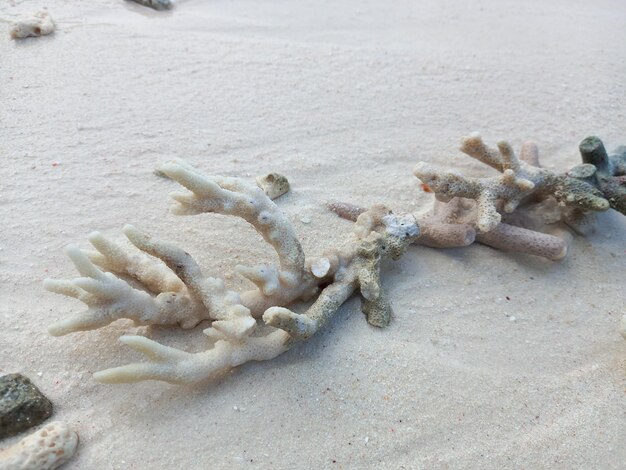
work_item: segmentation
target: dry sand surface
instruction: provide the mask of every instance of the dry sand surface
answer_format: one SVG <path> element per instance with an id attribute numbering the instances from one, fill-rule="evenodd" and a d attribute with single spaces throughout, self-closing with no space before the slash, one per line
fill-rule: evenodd
<path id="1" fill-rule="evenodd" d="M 369 468 L 626 468 L 626 343 L 616 331 L 624 308 L 626 218 L 613 211 L 600 215 L 600 230 L 586 238 L 573 238 L 569 258 L 557 263 L 526 256 L 505 254 L 481 245 L 445 251 L 414 246 L 398 263 L 386 265 L 384 281 L 396 312 L 391 326 L 381 331 L 367 325 L 355 299 L 344 305 L 328 329 L 271 362 L 246 364 L 219 381 L 191 388 L 155 382 L 116 386 L 94 383 L 91 372 L 142 359 L 116 340 L 122 333 L 138 333 L 192 351 L 208 345 L 199 328 L 191 332 L 138 328 L 123 320 L 100 330 L 51 338 L 46 325 L 84 307 L 80 303 L 43 291 L 42 278 L 73 278 L 76 272 L 62 250 L 69 242 L 86 246 L 86 235 L 95 228 L 119 240 L 125 222 L 185 247 L 210 274 L 223 275 L 230 286 L 243 290 L 247 282 L 233 274 L 234 265 L 272 259 L 273 253 L 243 221 L 210 214 L 183 218 L 170 215 L 168 193 L 177 185 L 152 174 L 158 163 L 181 156 L 207 173 L 251 177 L 274 170 L 288 175 L 294 190 L 278 202 L 293 221 L 307 253 L 312 256 L 340 240 L 351 225 L 326 212 L 322 201 L 335 198 L 365 205 L 384 201 L 398 210 L 423 212 L 433 203 L 410 172 L 417 161 L 426 160 L 477 175 L 488 171 L 456 150 L 461 136 L 479 130 L 488 143 L 508 137 L 516 146 L 528 138 L 538 142 L 546 168 L 564 169 L 579 163 L 577 143 L 590 133 L 602 136 L 609 150 L 626 141 L 626 4 L 623 0 L 521 1 L 389 1 L 181 0 L 171 12 L 157 12 L 119 0 L 3 0 L 0 4 L 0 206 L 0 373 L 21 372 L 31 377 L 56 405 L 55 419 L 69 422 L 80 434 L 79 451 L 66 469 Z M 7 20 L 45 5 L 58 25 L 54 35 L 17 42 L 9 39 Z M 20 437 L 1 442 L 3 448 Z"/>

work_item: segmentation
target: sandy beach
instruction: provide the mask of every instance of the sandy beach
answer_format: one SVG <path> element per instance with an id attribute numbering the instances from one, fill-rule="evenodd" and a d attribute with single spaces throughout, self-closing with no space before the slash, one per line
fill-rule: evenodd
<path id="1" fill-rule="evenodd" d="M 544 167 L 563 171 L 579 163 L 578 143 L 588 135 L 600 135 L 609 150 L 626 143 L 626 4 L 622 1 L 380 1 L 180 0 L 171 11 L 159 12 L 122 0 L 13 0 L 0 3 L 0 374 L 19 372 L 29 376 L 55 405 L 54 419 L 68 423 L 81 436 L 77 454 L 63 469 L 453 469 L 626 468 L 626 343 L 617 330 L 625 310 L 626 218 L 613 210 L 599 215 L 597 231 L 586 237 L 570 235 L 569 255 L 560 263 L 480 246 L 442 250 L 413 246 L 399 262 L 385 264 L 383 280 L 396 315 L 387 329 L 367 325 L 356 297 L 345 303 L 328 328 L 272 361 L 246 364 L 219 380 L 196 386 L 178 386 L 152 381 L 129 385 L 104 385 L 93 381 L 92 372 L 144 359 L 117 341 L 122 334 L 140 334 L 189 352 L 208 347 L 202 331 L 136 326 L 124 319 L 101 329 L 54 338 L 47 334 L 48 325 L 84 308 L 80 302 L 44 291 L 43 278 L 71 279 L 77 274 L 62 248 L 71 243 L 87 248 L 87 235 L 95 229 L 123 242 L 122 227 L 128 223 L 188 250 L 208 274 L 222 277 L 230 288 L 243 291 L 251 285 L 234 272 L 235 265 L 274 261 L 275 254 L 243 220 L 211 214 L 180 218 L 171 214 L 169 193 L 178 185 L 153 173 L 158 165 L 174 157 L 186 159 L 204 173 L 249 178 L 275 171 L 288 176 L 292 190 L 276 202 L 292 221 L 308 256 L 340 243 L 352 226 L 325 209 L 325 200 L 342 200 L 366 206 L 382 202 L 400 212 L 424 213 L 433 205 L 434 195 L 424 192 L 411 170 L 420 159 L 477 176 L 495 174 L 458 151 L 460 138 L 477 130 L 488 143 L 507 138 L 517 149 L 524 140 L 538 143 Z M 45 6 L 57 25 L 53 35 L 17 41 L 9 38 L 9 22 L 19 15 Z M 0 441 L 0 449 L 19 441 L 22 435 Z"/>

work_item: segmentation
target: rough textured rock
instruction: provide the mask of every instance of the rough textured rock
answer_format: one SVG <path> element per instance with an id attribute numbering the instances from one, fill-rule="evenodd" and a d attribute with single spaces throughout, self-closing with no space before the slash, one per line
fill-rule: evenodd
<path id="1" fill-rule="evenodd" d="M 20 374 L 11 374 L 0 377 L 0 438 L 12 436 L 41 423 L 46 419 L 51 416 L 53 408 L 51 403 L 32 383 L 28 378 Z"/>

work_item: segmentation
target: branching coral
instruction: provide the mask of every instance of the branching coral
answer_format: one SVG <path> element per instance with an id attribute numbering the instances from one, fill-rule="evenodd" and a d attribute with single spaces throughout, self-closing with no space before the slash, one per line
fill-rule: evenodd
<path id="1" fill-rule="evenodd" d="M 573 207 L 588 211 L 603 211 L 610 207 L 602 192 L 589 183 L 567 175 L 561 175 L 539 167 L 536 147 L 532 144 L 525 145 L 522 149 L 522 158 L 518 159 L 508 142 L 499 142 L 497 150 L 486 146 L 479 135 L 473 134 L 463 140 L 461 151 L 501 172 L 500 176 L 485 178 L 466 177 L 455 171 L 443 170 L 424 162 L 418 163 L 414 171 L 415 175 L 434 191 L 438 200 L 447 202 L 456 197 L 474 199 L 477 204 L 477 215 L 476 228 L 481 232 L 488 232 L 496 228 L 502 219 L 501 213 L 511 213 L 522 203 L 531 197 L 536 198 L 554 197 L 561 205 Z"/>
<path id="2" fill-rule="evenodd" d="M 206 276 L 192 257 L 178 246 L 151 237 L 128 225 L 123 232 L 140 253 L 131 254 L 96 231 L 88 237 L 96 251 L 85 251 L 71 245 L 66 251 L 82 277 L 72 280 L 45 280 L 46 289 L 83 301 L 88 307 L 86 311 L 51 325 L 50 334 L 59 335 L 102 327 L 124 317 L 142 325 L 177 325 L 189 329 L 206 319 L 212 325 L 203 331 L 214 343 L 204 352 L 192 353 L 168 347 L 141 336 L 121 336 L 120 341 L 148 357 L 148 362 L 127 365 L 95 373 L 95 379 L 107 383 L 133 382 L 152 379 L 176 383 L 192 383 L 211 378 L 245 362 L 271 359 L 316 333 L 351 295 L 358 291 L 362 298 L 362 309 L 371 325 L 384 328 L 391 319 L 391 308 L 380 282 L 382 259 L 398 259 L 412 242 L 436 248 L 467 246 L 475 241 L 503 250 L 523 252 L 556 260 L 566 255 L 567 245 L 561 238 L 518 226 L 530 212 L 549 210 L 546 200 L 577 211 L 599 211 L 623 205 L 623 156 L 605 158 L 595 143 L 580 146 L 587 164 L 565 176 L 540 168 L 537 149 L 533 144 L 524 144 L 519 160 L 507 143 L 500 143 L 497 150 L 487 148 L 476 134 L 464 140 L 462 151 L 503 173 L 493 178 L 470 178 L 420 162 L 414 172 L 438 198 L 433 211 L 417 222 L 413 215 L 396 215 L 380 204 L 367 210 L 344 203 L 328 204 L 331 209 L 343 217 L 355 221 L 354 232 L 342 248 L 331 248 L 320 257 L 307 259 L 290 222 L 271 200 L 289 190 L 287 179 L 275 173 L 257 180 L 258 186 L 237 178 L 206 177 L 181 160 L 167 163 L 158 172 L 178 182 L 191 192 L 173 194 L 176 215 L 193 215 L 208 212 L 239 217 L 250 223 L 278 255 L 279 265 L 237 266 L 236 271 L 256 285 L 255 289 L 240 294 L 228 289 L 221 279 Z M 318 296 L 305 313 L 296 313 L 287 307 L 299 300 L 306 300 Z"/>
<path id="3" fill-rule="evenodd" d="M 357 224 L 357 237 L 342 251 L 334 250 L 321 259 L 305 261 L 304 253 L 289 221 L 261 189 L 238 178 L 205 177 L 184 162 L 176 161 L 163 166 L 160 171 L 192 192 L 172 194 L 178 204 L 174 209 L 175 214 L 188 215 L 211 212 L 241 217 L 252 225 L 275 250 L 279 259 L 279 266 L 262 265 L 254 267 L 237 266 L 237 271 L 256 285 L 257 289 L 240 294 L 226 289 L 222 280 L 205 276 L 189 254 L 172 244 L 154 239 L 129 226 L 123 230 L 130 242 L 147 255 L 129 255 L 120 247 L 96 232 L 89 237 L 97 252 L 86 252 L 72 246 L 66 250 L 82 277 L 69 281 L 45 280 L 47 290 L 82 300 L 88 307 L 87 311 L 54 324 L 50 328 L 51 334 L 58 335 L 101 327 L 121 318 L 129 318 L 142 325 L 178 325 L 188 329 L 203 320 L 212 320 L 212 325 L 203 332 L 215 341 L 214 348 L 194 354 L 167 347 L 144 337 L 122 336 L 121 341 L 147 356 L 151 362 L 123 366 L 95 373 L 96 380 L 114 383 L 154 379 L 177 383 L 198 382 L 248 361 L 270 359 L 284 352 L 297 340 L 307 338 L 321 327 L 341 304 L 359 287 L 364 298 L 363 309 L 372 325 L 383 326 L 389 321 L 390 309 L 380 286 L 379 273 L 381 257 L 397 258 L 418 233 L 418 227 L 412 217 L 399 217 L 379 206 L 361 215 Z M 317 292 L 320 284 L 327 285 L 311 308 L 303 316 L 281 308 L 299 299 L 308 299 Z M 254 319 L 262 316 L 266 324 L 272 327 L 269 332 Z M 134 287 L 123 278 L 131 278 L 139 287 Z"/>

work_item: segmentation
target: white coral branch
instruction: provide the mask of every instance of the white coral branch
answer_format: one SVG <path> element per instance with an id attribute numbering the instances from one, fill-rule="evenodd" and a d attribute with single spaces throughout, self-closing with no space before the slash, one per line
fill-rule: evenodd
<path id="1" fill-rule="evenodd" d="M 190 295 L 180 280 L 176 282 L 161 269 L 136 258 L 126 258 L 125 262 L 118 258 L 116 263 L 106 256 L 98 261 L 103 265 L 114 266 L 120 273 L 132 276 L 139 285 L 147 286 L 145 290 L 134 288 L 129 283 L 109 272 L 105 272 L 98 268 L 85 252 L 72 245 L 67 248 L 66 252 L 75 265 L 81 277 L 70 281 L 46 279 L 43 286 L 48 290 L 63 295 L 76 298 L 87 305 L 88 310 L 52 324 L 49 328 L 49 332 L 56 337 L 77 331 L 99 328 L 121 318 L 131 319 L 140 324 L 180 325 L 188 328 L 194 326 L 201 320 L 210 318 L 208 311 L 196 298 Z M 162 292 L 157 295 L 149 293 L 149 287 L 170 287 L 174 290 Z M 115 246 L 104 241 L 100 234 L 90 237 L 102 248 L 106 242 L 109 249 Z M 127 227 L 126 232 L 132 232 L 133 228 Z M 152 269 L 134 269 L 140 266 Z"/>
<path id="2" fill-rule="evenodd" d="M 178 160 L 167 163 L 161 167 L 161 171 L 191 191 L 191 193 L 173 193 L 172 196 L 177 203 L 173 210 L 174 214 L 185 215 L 213 212 L 240 217 L 250 223 L 275 250 L 279 259 L 279 267 L 264 265 L 253 267 L 238 266 L 237 271 L 256 285 L 260 289 L 242 294 L 242 301 L 256 316 L 260 316 L 268 307 L 275 305 L 284 305 L 298 299 L 310 297 L 317 289 L 317 281 L 305 267 L 305 255 L 291 223 L 265 193 L 262 189 L 239 178 L 206 177 L 184 162 Z"/>
<path id="3" fill-rule="evenodd" d="M 290 336 L 285 332 L 278 329 L 269 334 L 259 337 L 247 337 L 245 341 L 234 341 L 220 340 L 215 343 L 214 347 L 203 352 L 195 353 L 189 353 L 165 346 L 142 336 L 122 336 L 119 341 L 146 355 L 151 360 L 147 362 L 126 365 L 101 371 L 94 374 L 94 379 L 103 383 L 128 383 L 146 380 L 159 380 L 171 383 L 195 383 L 214 378 L 233 368 L 246 362 L 253 361 L 269 360 L 281 354 L 288 349 L 287 343 Z"/>

